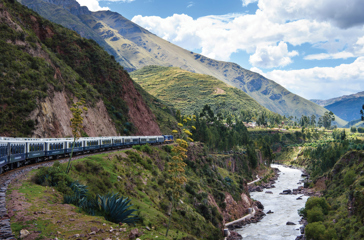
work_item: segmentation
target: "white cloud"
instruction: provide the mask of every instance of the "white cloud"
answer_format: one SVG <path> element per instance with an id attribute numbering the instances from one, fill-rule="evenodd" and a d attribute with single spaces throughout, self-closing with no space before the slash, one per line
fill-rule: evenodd
<path id="1" fill-rule="evenodd" d="M 250 4 L 259 1 L 257 0 L 242 0 L 243 7 L 244 6 L 246 6 Z"/>
<path id="2" fill-rule="evenodd" d="M 275 81 L 291 91 L 299 95 L 308 99 L 316 98 L 317 99 L 327 99 L 341 95 L 356 93 L 364 89 L 364 57 L 360 57 L 350 64 L 344 64 L 334 67 L 317 67 L 308 69 L 292 70 L 275 70 L 262 74 L 266 77 Z"/>
<path id="3" fill-rule="evenodd" d="M 353 57 L 355 57 L 353 53 L 344 51 L 342 52 L 341 52 L 330 54 L 324 53 L 308 55 L 303 58 L 306 60 L 316 60 L 333 59 L 345 59 Z"/>
<path id="4" fill-rule="evenodd" d="M 332 54 L 343 51 L 350 52 L 357 56 L 354 52 L 362 49 L 362 47 L 354 49 L 354 46 L 359 37 L 362 37 L 364 28 L 356 28 L 344 29 L 334 26 L 328 22 L 321 22 L 314 20 L 302 19 L 290 22 L 279 23 L 270 20 L 263 11 L 257 10 L 256 14 L 233 14 L 218 16 L 206 16 L 195 19 L 185 14 L 178 14 L 165 18 L 155 16 L 145 17 L 139 15 L 134 17 L 132 21 L 146 28 L 150 31 L 167 40 L 187 49 L 192 50 L 201 49 L 202 54 L 212 58 L 228 61 L 231 54 L 240 50 L 246 51 L 249 54 L 253 54 L 260 50 L 261 46 L 274 46 L 280 41 L 296 46 L 306 43 L 312 44 L 315 47 L 326 50 Z M 259 61 L 253 61 L 256 56 L 252 55 L 252 64 L 259 63 Z M 276 66 L 281 66 L 288 62 L 287 59 Z M 267 64 L 270 67 L 274 65 Z"/>
<path id="5" fill-rule="evenodd" d="M 262 75 L 264 75 L 264 72 L 260 69 L 256 67 L 252 67 L 250 70 L 250 71 L 258 73 Z"/>
<path id="6" fill-rule="evenodd" d="M 188 3 L 187 8 L 189 8 L 193 6 L 194 6 L 194 1 L 193 3 L 192 1 Z"/>
<path id="7" fill-rule="evenodd" d="M 97 0 L 77 0 L 77 1 L 81 6 L 85 6 L 91 11 L 96 12 L 94 11 L 110 10 L 108 7 L 102 7 L 99 5 L 99 1 Z"/>
<path id="8" fill-rule="evenodd" d="M 330 22 L 341 28 L 349 28 L 355 26 L 364 24 L 364 16 L 362 12 L 364 8 L 364 0 L 351 0 L 347 1 L 339 0 L 259 0 L 258 5 L 261 11 L 263 11 L 270 20 L 282 23 L 288 20 L 292 21 L 301 19 L 305 19 Z"/>
<path id="9" fill-rule="evenodd" d="M 264 45 L 258 45 L 254 54 L 250 56 L 249 61 L 253 66 L 259 66 L 257 67 L 267 68 L 282 67 L 287 65 L 291 63 L 292 62 L 291 57 L 293 57 L 299 55 L 297 51 L 293 51 L 289 52 L 287 46 L 287 44 L 283 42 L 278 42 L 280 43 L 276 46 Z"/>

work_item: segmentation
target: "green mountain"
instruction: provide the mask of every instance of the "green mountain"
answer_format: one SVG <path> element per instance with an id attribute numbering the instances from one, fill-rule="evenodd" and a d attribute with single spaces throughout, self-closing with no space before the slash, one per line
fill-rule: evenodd
<path id="1" fill-rule="evenodd" d="M 163 120 L 170 116 L 165 110 L 166 106 L 161 103 L 155 104 L 157 100 L 145 92 L 130 78 L 128 73 L 101 47 L 94 41 L 83 38 L 75 32 L 46 20 L 33 11 L 16 2 L 0 0 L 0 7 L 0 131 L 0 135 L 11 136 L 59 137 L 72 135 L 70 124 L 72 102 L 84 97 L 89 111 L 85 116 L 83 134 L 91 136 L 126 134 L 145 134 L 151 135 L 162 133 L 156 121 L 163 125 Z"/>
<path id="2" fill-rule="evenodd" d="M 202 74 L 193 73 L 179 68 L 173 67 L 148 66 L 131 73 L 131 77 L 148 92 L 157 98 L 162 100 L 167 103 L 173 108 L 180 109 L 183 114 L 192 115 L 195 111 L 200 112 L 207 103 L 214 111 L 219 110 L 232 113 L 240 113 L 241 111 L 266 112 L 271 112 L 263 107 L 247 94 L 241 90 L 231 86 L 211 76 Z"/>
<path id="3" fill-rule="evenodd" d="M 363 92 L 359 92 L 355 94 L 350 95 L 346 95 L 336 98 L 334 98 L 326 100 L 310 100 L 320 105 L 333 112 L 334 114 L 347 121 L 351 121 L 355 120 L 360 119 L 361 115 L 360 114 L 360 110 L 362 107 L 364 103 L 364 90 Z"/>
<path id="4" fill-rule="evenodd" d="M 125 18 L 119 14 L 111 11 L 88 12 L 84 11 L 75 0 L 20 0 L 23 4 L 37 11 L 45 17 L 62 25 L 73 29 L 74 23 L 69 21 L 68 14 L 59 14 L 51 9 L 47 3 L 52 4 L 54 9 L 62 8 L 78 18 L 78 24 L 88 25 L 88 29 L 92 29 L 108 43 L 115 51 L 117 55 L 114 55 L 125 68 L 129 70 L 140 69 L 145 66 L 153 65 L 178 67 L 193 72 L 203 74 L 210 75 L 232 86 L 239 88 L 255 99 L 259 103 L 270 110 L 283 115 L 290 116 L 315 115 L 319 116 L 323 115 L 326 109 L 290 92 L 278 84 L 258 74 L 245 69 L 234 63 L 219 61 L 188 51 L 160 38 L 152 33 Z M 347 122 L 337 117 L 337 123 L 342 126 Z"/>

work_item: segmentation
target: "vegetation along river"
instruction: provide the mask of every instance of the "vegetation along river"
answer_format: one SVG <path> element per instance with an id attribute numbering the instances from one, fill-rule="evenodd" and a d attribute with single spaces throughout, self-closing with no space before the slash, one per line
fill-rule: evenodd
<path id="1" fill-rule="evenodd" d="M 275 188 L 270 189 L 266 189 L 262 192 L 252 192 L 251 197 L 256 200 L 260 201 L 264 206 L 264 212 L 266 213 L 270 210 L 275 213 L 266 215 L 260 222 L 247 225 L 236 231 L 242 235 L 244 240 L 278 240 L 285 239 L 293 240 L 300 235 L 300 226 L 299 222 L 301 218 L 298 214 L 297 210 L 303 207 L 308 197 L 304 196 L 303 195 L 302 200 L 296 200 L 300 195 L 279 195 L 284 190 L 291 189 L 295 189 L 303 184 L 296 184 L 302 179 L 300 170 L 290 168 L 279 165 L 272 164 L 272 167 L 277 168 L 281 171 L 278 179 L 275 184 Z M 287 222 L 292 222 L 297 225 L 286 225 Z M 270 191 L 274 194 L 267 194 L 266 191 Z"/>

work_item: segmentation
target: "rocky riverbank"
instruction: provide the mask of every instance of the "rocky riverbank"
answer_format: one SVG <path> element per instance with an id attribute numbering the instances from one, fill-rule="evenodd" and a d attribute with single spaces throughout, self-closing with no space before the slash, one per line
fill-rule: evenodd
<path id="1" fill-rule="evenodd" d="M 255 184 L 249 185 L 249 192 L 262 192 L 264 188 L 265 189 L 268 189 L 275 188 L 274 184 L 275 184 L 277 179 L 278 179 L 280 172 L 280 170 L 276 168 L 273 168 L 274 174 L 274 176 L 269 179 L 268 180 L 266 183 L 262 181 L 257 182 L 260 183 L 259 185 Z"/>
<path id="2" fill-rule="evenodd" d="M 242 236 L 234 231 L 235 229 L 239 229 L 248 224 L 255 223 L 259 222 L 266 214 L 263 212 L 264 208 L 264 207 L 261 202 L 257 201 L 254 201 L 253 204 L 252 209 L 254 209 L 254 216 L 235 223 L 228 226 L 229 232 L 230 230 L 230 236 L 226 239 L 229 240 L 238 240 L 242 239 Z M 249 191 L 250 192 L 262 192 L 264 188 L 268 189 L 275 188 L 274 184 L 277 179 L 278 179 L 280 171 L 276 168 L 273 168 L 274 174 L 274 176 L 269 179 L 268 179 L 267 183 L 266 183 L 262 181 L 258 181 L 259 185 L 254 184 L 248 185 Z"/>

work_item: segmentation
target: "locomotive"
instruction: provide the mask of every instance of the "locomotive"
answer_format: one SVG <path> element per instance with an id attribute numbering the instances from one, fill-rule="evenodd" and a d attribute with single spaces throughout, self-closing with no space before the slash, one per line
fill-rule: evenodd
<path id="1" fill-rule="evenodd" d="M 25 165 L 59 158 L 68 157 L 71 153 L 74 142 L 74 138 L 22 138 L 0 137 L 0 174 L 6 171 Z M 78 155 L 116 149 L 131 147 L 134 145 L 140 145 L 149 144 L 153 145 L 167 143 L 171 143 L 175 140 L 172 135 L 162 135 L 158 136 L 138 136 L 94 137 L 84 137 L 76 139 L 73 151 L 73 155 Z"/>

